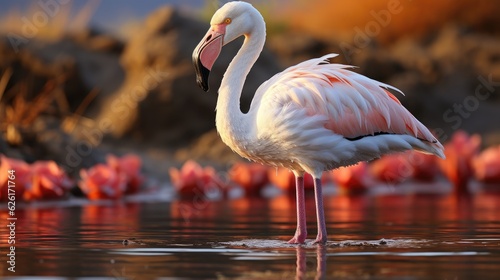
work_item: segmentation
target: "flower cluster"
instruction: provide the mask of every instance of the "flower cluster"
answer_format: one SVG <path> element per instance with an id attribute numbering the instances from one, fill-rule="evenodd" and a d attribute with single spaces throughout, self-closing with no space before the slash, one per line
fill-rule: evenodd
<path id="1" fill-rule="evenodd" d="M 105 164 L 98 164 L 87 170 L 85 169 L 80 170 L 80 175 L 81 179 L 78 184 L 80 188 L 86 195 L 90 199 L 118 199 L 127 194 L 132 194 L 138 192 L 139 188 L 142 183 L 143 179 L 140 173 L 142 163 L 139 157 L 134 155 L 126 155 L 120 158 L 118 158 L 112 155 L 108 155 Z"/>
<path id="2" fill-rule="evenodd" d="M 377 184 L 389 184 L 394 186 L 409 181 L 431 182 L 445 178 L 459 191 L 466 191 L 471 180 L 494 186 L 500 186 L 500 146 L 491 147 L 480 152 L 481 138 L 477 135 L 470 135 L 458 130 L 444 146 L 446 159 L 442 160 L 434 156 L 412 151 L 386 155 L 369 163 L 363 162 L 324 173 L 322 183 L 331 182 L 347 193 L 356 193 L 364 191 Z M 127 155 L 120 157 L 108 155 L 105 163 L 98 164 L 88 169 L 81 169 L 78 180 L 70 178 L 64 170 L 53 161 L 37 161 L 32 164 L 0 155 L 0 200 L 6 200 L 10 183 L 8 179 L 9 170 L 15 170 L 15 187 L 16 197 L 26 201 L 66 198 L 71 189 L 77 185 L 89 199 L 119 199 L 125 195 L 137 193 L 144 179 L 141 174 L 142 161 L 137 155 Z M 212 167 L 202 167 L 194 161 L 187 161 L 180 169 L 170 168 L 171 182 L 179 195 L 184 198 L 188 197 L 205 196 L 216 193 L 227 195 L 232 188 L 238 185 L 244 190 L 247 196 L 259 196 L 266 185 L 271 184 L 290 194 L 295 194 L 295 175 L 285 168 L 268 167 L 253 163 L 236 163 L 223 176 Z M 314 180 L 307 172 L 304 177 L 305 190 L 313 189 Z"/>
<path id="3" fill-rule="evenodd" d="M 206 167 L 204 168 L 194 161 L 190 160 L 185 163 L 181 169 L 171 168 L 169 171 L 172 183 L 179 195 L 184 198 L 199 196 L 204 196 L 210 193 L 219 193 L 226 194 L 231 186 L 230 184 L 224 182 L 217 174 L 214 168 L 210 167 Z"/>
<path id="4" fill-rule="evenodd" d="M 14 185 L 17 199 L 21 199 L 26 201 L 50 199 L 56 199 L 65 197 L 73 185 L 73 181 L 67 176 L 66 172 L 53 161 L 38 161 L 31 165 L 23 161 L 9 158 L 0 154 L 0 200 L 7 200 L 8 180 L 7 175 L 9 170 L 14 170 L 15 178 L 10 185 Z"/>
<path id="5" fill-rule="evenodd" d="M 16 198 L 26 201 L 59 199 L 67 197 L 71 189 L 76 185 L 75 180 L 71 179 L 65 171 L 55 161 L 37 161 L 32 164 L 19 160 L 0 155 L 0 200 L 6 200 L 8 191 L 9 180 L 8 179 L 8 170 L 15 170 L 15 179 L 9 184 L 15 186 Z M 128 155 L 118 158 L 112 155 L 108 155 L 105 164 L 98 164 L 87 170 L 83 169 L 80 172 L 80 179 L 77 184 L 85 195 L 90 199 L 116 199 L 121 197 L 126 194 L 130 194 L 138 192 L 139 188 L 142 183 L 143 179 L 140 173 L 142 163 L 139 157 L 132 155 Z"/>

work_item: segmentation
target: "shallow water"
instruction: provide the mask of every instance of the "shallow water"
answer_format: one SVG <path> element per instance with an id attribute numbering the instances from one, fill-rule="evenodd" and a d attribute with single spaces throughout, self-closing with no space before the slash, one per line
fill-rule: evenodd
<path id="1" fill-rule="evenodd" d="M 354 197 L 335 195 L 325 197 L 325 213 L 330 241 L 324 246 L 310 244 L 316 233 L 314 202 L 310 196 L 307 202 L 309 241 L 301 247 L 285 243 L 295 230 L 295 201 L 285 196 L 268 199 L 240 199 L 216 201 L 207 201 L 202 198 L 180 201 L 97 203 L 78 202 L 63 206 L 57 204 L 25 207 L 16 210 L 16 273 L 10 272 L 6 263 L 7 237 L 6 227 L 1 227 L 2 242 L 1 267 L 0 275 L 7 276 L 39 275 L 44 276 L 75 276 L 138 279 L 172 278 L 311 279 L 500 279 L 500 195 L 479 193 L 469 197 L 457 197 L 453 195 L 386 195 Z M 1 212 L 0 219 L 6 223 L 7 213 Z"/>

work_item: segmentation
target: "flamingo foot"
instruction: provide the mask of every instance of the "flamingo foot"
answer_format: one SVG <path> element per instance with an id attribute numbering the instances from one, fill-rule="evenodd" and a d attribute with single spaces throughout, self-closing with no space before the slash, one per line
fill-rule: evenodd
<path id="1" fill-rule="evenodd" d="M 293 238 L 288 241 L 289 244 L 304 244 L 307 236 L 307 233 L 299 233 L 297 231 Z"/>
<path id="2" fill-rule="evenodd" d="M 324 235 L 320 233 L 320 234 L 317 235 L 317 237 L 313 243 L 314 244 L 326 244 L 327 240 L 327 239 L 326 235 Z"/>

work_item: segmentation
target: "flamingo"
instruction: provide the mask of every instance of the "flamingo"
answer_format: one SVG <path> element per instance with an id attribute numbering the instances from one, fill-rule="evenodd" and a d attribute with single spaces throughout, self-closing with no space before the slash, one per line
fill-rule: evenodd
<path id="1" fill-rule="evenodd" d="M 241 36 L 245 37 L 243 44 L 229 65 L 223 77 L 216 106 L 216 127 L 223 142 L 239 155 L 252 161 L 277 167 L 286 167 L 294 173 L 296 180 L 297 227 L 294 235 L 288 242 L 294 244 L 304 243 L 307 236 L 303 181 L 305 172 L 313 175 L 316 213 L 318 232 L 314 243 L 323 244 L 328 240 L 324 215 L 321 182 L 322 172 L 362 161 L 368 161 L 387 153 L 413 149 L 444 158 L 443 147 L 427 128 L 405 109 L 389 89 L 400 92 L 397 88 L 371 79 L 348 70 L 351 66 L 328 63 L 337 54 L 328 54 L 322 57 L 305 61 L 271 77 L 257 89 L 248 112 L 243 114 L 240 109 L 240 97 L 246 77 L 262 50 L 265 42 L 266 30 L 264 19 L 256 9 L 248 3 L 236 1 L 224 4 L 212 17 L 209 30 L 194 50 L 192 56 L 197 78 L 197 84 L 205 91 L 209 90 L 208 81 L 209 74 L 224 45 Z"/>

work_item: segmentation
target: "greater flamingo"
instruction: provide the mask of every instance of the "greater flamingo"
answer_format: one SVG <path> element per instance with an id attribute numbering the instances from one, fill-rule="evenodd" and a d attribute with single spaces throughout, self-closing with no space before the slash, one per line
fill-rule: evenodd
<path id="1" fill-rule="evenodd" d="M 240 109 L 240 97 L 245 79 L 263 48 L 266 34 L 265 23 L 260 13 L 250 4 L 236 1 L 225 4 L 212 17 L 209 30 L 193 52 L 193 61 L 196 71 L 198 84 L 204 91 L 208 91 L 208 79 L 209 73 L 223 46 L 241 36 L 245 37 L 243 45 L 230 64 L 222 80 L 216 107 L 216 125 L 223 142 L 239 155 L 253 161 L 273 166 L 284 166 L 296 175 L 297 227 L 295 234 L 289 243 L 304 243 L 307 237 L 303 181 L 305 171 L 314 177 L 316 209 L 318 232 L 315 243 L 325 243 L 327 239 L 322 197 L 321 178 L 322 172 L 336 168 L 374 159 L 386 153 L 414 149 L 444 158 L 443 147 L 427 128 L 408 112 L 388 89 L 400 92 L 398 89 L 348 70 L 349 66 L 329 63 L 328 59 L 337 56 L 330 53 L 320 58 L 308 60 L 277 74 L 261 85 L 256 92 L 248 112 L 244 114 Z"/>

